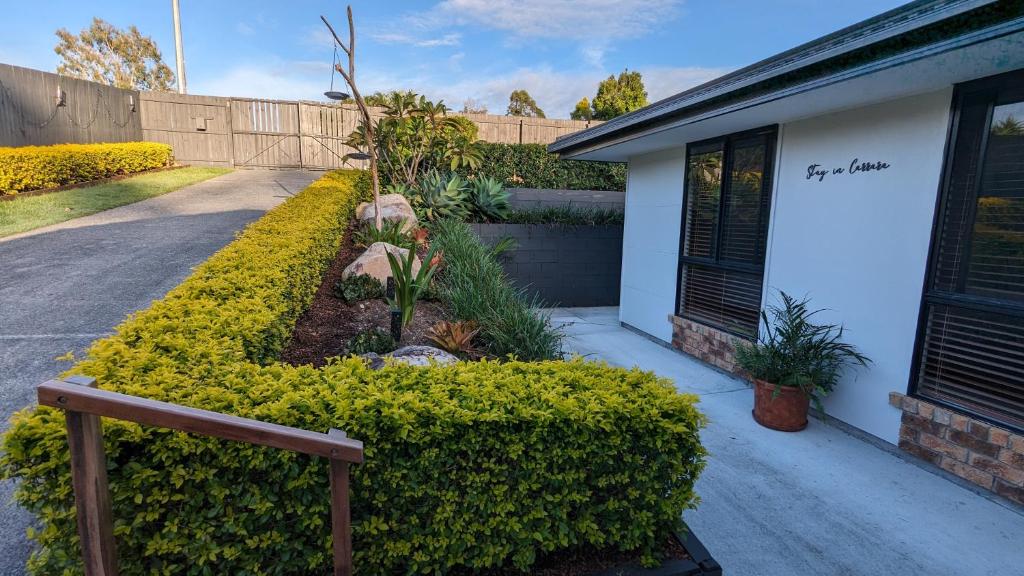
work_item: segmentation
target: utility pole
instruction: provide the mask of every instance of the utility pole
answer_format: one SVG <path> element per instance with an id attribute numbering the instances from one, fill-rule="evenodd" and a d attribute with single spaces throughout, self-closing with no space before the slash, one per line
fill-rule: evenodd
<path id="1" fill-rule="evenodd" d="M 180 19 L 179 0 L 172 0 L 173 19 L 176 56 L 176 64 L 177 86 L 179 94 L 187 94 L 185 67 L 182 37 Z"/>

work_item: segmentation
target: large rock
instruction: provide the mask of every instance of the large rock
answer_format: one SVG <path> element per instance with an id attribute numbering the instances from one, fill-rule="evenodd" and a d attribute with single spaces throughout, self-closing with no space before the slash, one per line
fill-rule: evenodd
<path id="1" fill-rule="evenodd" d="M 446 365 L 458 362 L 458 358 L 443 350 L 434 347 L 418 345 L 414 346 L 404 346 L 388 354 L 380 355 L 369 353 L 361 356 L 369 361 L 369 368 L 376 370 L 382 368 L 387 364 L 388 360 L 413 366 Z"/>
<path id="2" fill-rule="evenodd" d="M 408 231 L 416 227 L 418 222 L 414 212 L 407 199 L 402 194 L 386 194 L 380 196 L 379 200 L 381 208 L 382 220 L 403 221 L 402 231 Z M 374 222 L 376 213 L 372 202 L 365 202 L 357 205 L 356 212 L 357 219 L 361 222 Z"/>
<path id="3" fill-rule="evenodd" d="M 390 252 L 401 260 L 407 258 L 408 250 L 383 242 L 376 242 L 368 247 L 365 252 L 345 268 L 342 274 L 342 280 L 362 274 L 367 274 L 378 280 L 385 285 L 387 278 L 391 276 L 391 268 L 385 252 Z M 413 272 L 418 274 L 421 264 L 419 258 L 414 256 L 413 265 Z"/>

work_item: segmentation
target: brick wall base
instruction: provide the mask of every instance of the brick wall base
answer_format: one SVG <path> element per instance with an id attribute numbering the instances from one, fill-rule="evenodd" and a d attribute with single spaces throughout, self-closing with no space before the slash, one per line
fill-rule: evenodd
<path id="1" fill-rule="evenodd" d="M 987 423 L 896 392 L 891 392 L 889 403 L 903 411 L 898 448 L 940 467 L 955 475 L 1020 504 L 1024 504 L 1024 437 Z"/>
<path id="2" fill-rule="evenodd" d="M 669 319 L 673 327 L 672 347 L 730 373 L 742 375 L 742 370 L 735 365 L 735 358 L 736 342 L 741 340 L 734 335 L 694 321 L 670 314 Z"/>

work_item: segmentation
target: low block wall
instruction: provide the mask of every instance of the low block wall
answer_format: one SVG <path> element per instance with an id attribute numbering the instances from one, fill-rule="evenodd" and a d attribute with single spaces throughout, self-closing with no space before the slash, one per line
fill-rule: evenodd
<path id="1" fill-rule="evenodd" d="M 550 306 L 618 306 L 621 268 L 623 227 L 619 225 L 599 226 L 569 226 L 538 224 L 476 224 L 470 225 L 485 244 L 492 245 L 501 239 L 510 236 L 517 241 L 516 250 L 504 253 L 500 259 L 507 274 L 515 284 L 533 294 L 537 294 Z"/>
<path id="2" fill-rule="evenodd" d="M 673 328 L 672 347 L 732 374 L 742 375 L 742 371 L 735 363 L 736 344 L 740 339 L 728 333 L 688 319 L 673 315 L 669 315 L 668 319 Z"/>
<path id="3" fill-rule="evenodd" d="M 529 188 L 509 188 L 510 198 L 510 205 L 515 209 L 549 208 L 569 205 L 578 208 L 588 208 L 624 211 L 625 203 L 625 193 L 613 191 L 582 190 L 539 189 Z"/>

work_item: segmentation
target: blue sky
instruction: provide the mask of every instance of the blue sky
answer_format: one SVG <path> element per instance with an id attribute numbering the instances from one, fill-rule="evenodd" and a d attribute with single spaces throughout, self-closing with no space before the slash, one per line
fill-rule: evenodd
<path id="1" fill-rule="evenodd" d="M 513 0 L 353 1 L 357 30 L 357 79 L 363 92 L 401 88 L 416 90 L 459 109 L 467 98 L 485 104 L 492 113 L 504 113 L 510 91 L 526 88 L 550 117 L 566 117 L 579 97 L 593 97 L 598 81 L 625 68 L 642 71 L 651 101 L 674 93 L 902 4 L 899 0 Z M 321 99 L 330 82 L 331 43 L 318 15 L 325 14 L 337 28 L 345 29 L 343 1 L 181 0 L 189 93 L 293 99 Z M 53 71 L 58 63 L 53 32 L 61 26 L 77 33 L 96 15 L 122 27 L 133 24 L 156 40 L 173 69 L 174 52 L 170 0 L 49 0 L 33 2 L 0 0 L 9 5 L 0 21 L 0 62 Z"/>

